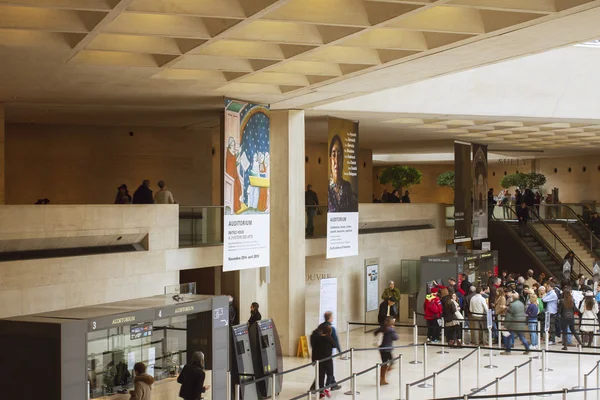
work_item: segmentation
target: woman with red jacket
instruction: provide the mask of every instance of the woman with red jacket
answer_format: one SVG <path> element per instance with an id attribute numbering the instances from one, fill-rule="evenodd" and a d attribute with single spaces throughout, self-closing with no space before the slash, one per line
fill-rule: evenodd
<path id="1" fill-rule="evenodd" d="M 428 329 L 427 332 L 427 340 L 433 343 L 439 342 L 441 333 L 441 328 L 438 321 L 442 314 L 443 308 L 440 300 L 437 295 L 438 289 L 434 287 L 431 289 L 431 293 L 426 296 L 423 307 L 424 311 L 424 317 L 426 321 Z"/>

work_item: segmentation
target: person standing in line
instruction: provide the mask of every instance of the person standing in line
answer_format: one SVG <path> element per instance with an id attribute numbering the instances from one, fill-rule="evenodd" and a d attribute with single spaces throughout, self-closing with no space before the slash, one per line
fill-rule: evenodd
<path id="1" fill-rule="evenodd" d="M 175 202 L 172 193 L 168 190 L 166 189 L 166 185 L 164 181 L 162 180 L 158 182 L 158 186 L 160 189 L 160 191 L 156 193 L 154 200 L 155 205 L 156 204 L 175 204 Z"/>
<path id="2" fill-rule="evenodd" d="M 307 188 L 305 195 L 305 204 L 307 216 L 306 236 L 314 236 L 314 217 L 317 212 L 318 208 L 314 207 L 319 205 L 318 197 L 316 193 L 312 189 L 312 185 L 308 183 Z"/>
<path id="3" fill-rule="evenodd" d="M 483 287 L 477 287 L 475 292 L 477 293 L 470 299 L 470 306 L 472 337 L 472 341 L 475 346 L 479 346 L 481 342 L 485 346 L 487 346 L 489 342 L 486 331 L 487 327 L 486 323 L 487 319 L 488 306 L 486 301 L 483 296 Z"/>
<path id="4" fill-rule="evenodd" d="M 128 188 L 126 184 L 123 184 L 119 186 L 114 204 L 131 204 L 132 202 L 132 198 L 128 191 Z"/>
<path id="5" fill-rule="evenodd" d="M 404 196 L 402 196 L 402 200 L 401 198 L 402 203 L 411 203 L 411 200 L 409 196 L 409 190 L 405 191 Z"/>
<path id="6" fill-rule="evenodd" d="M 527 272 L 527 278 L 524 282 L 529 288 L 533 288 L 534 284 L 538 283 L 534 278 L 534 271 L 531 269 L 530 268 Z"/>
<path id="7" fill-rule="evenodd" d="M 580 330 L 582 335 L 582 339 L 583 343 L 590 347 L 592 343 L 594 335 L 594 329 L 597 316 L 599 310 L 598 305 L 595 299 L 592 291 L 587 291 L 580 307 L 581 317 L 581 323 Z"/>
<path id="8" fill-rule="evenodd" d="M 400 298 L 400 290 L 397 288 L 395 288 L 395 282 L 391 279 L 388 284 L 388 288 L 386 288 L 381 296 L 382 300 L 386 300 L 389 298 L 393 298 L 397 300 L 401 299 Z"/>
<path id="9" fill-rule="evenodd" d="M 519 299 L 519 294 L 515 292 L 512 295 L 512 301 L 508 307 L 505 322 L 505 328 L 509 331 L 509 335 L 505 341 L 505 351 L 499 354 L 504 355 L 510 355 L 513 341 L 515 335 L 519 337 L 526 350 L 523 354 L 529 354 L 530 347 L 523 333 L 526 327 L 525 320 L 526 322 L 525 308 L 523 303 Z"/>
<path id="10" fill-rule="evenodd" d="M 134 389 L 129 392 L 130 396 L 130 400 L 152 400 L 152 386 L 155 381 L 153 377 L 146 373 L 146 368 L 145 363 L 139 362 L 134 364 L 134 372 L 135 376 L 134 381 Z"/>
<path id="11" fill-rule="evenodd" d="M 134 193 L 133 198 L 133 204 L 154 204 L 153 193 L 150 187 L 150 180 L 143 180 L 142 184 L 138 188 Z"/>
<path id="12" fill-rule="evenodd" d="M 470 281 L 469 283 L 468 276 L 469 275 L 462 273 L 460 276 L 462 280 L 462 281 L 460 285 L 461 290 L 467 295 L 470 293 L 470 289 L 472 285 Z"/>
<path id="13" fill-rule="evenodd" d="M 401 201 L 401 199 L 399 193 L 397 189 L 396 189 L 392 191 L 390 198 L 390 202 L 393 203 L 400 203 Z"/>
<path id="14" fill-rule="evenodd" d="M 251 316 L 250 317 L 248 321 L 248 327 L 250 328 L 255 322 L 259 321 L 263 318 L 262 317 L 259 311 L 259 305 L 257 302 L 253 302 L 250 307 Z"/>
<path id="15" fill-rule="evenodd" d="M 473 330 L 470 328 L 474 327 L 473 322 L 473 317 L 470 310 L 470 303 L 472 299 L 476 294 L 476 287 L 471 285 L 466 289 L 467 294 L 464 299 L 464 310 L 463 327 L 468 330 L 469 335 L 469 339 L 465 341 L 469 345 L 473 339 Z M 475 334 L 479 334 L 476 331 Z M 462 289 L 462 283 L 461 286 Z"/>
<path id="16" fill-rule="evenodd" d="M 424 316 L 428 328 L 427 333 L 427 340 L 433 343 L 439 343 L 441 331 L 438 321 L 442 314 L 443 308 L 440 300 L 437 294 L 439 290 L 435 287 L 431 289 L 431 293 L 426 296 L 423 307 L 424 311 Z"/>
<path id="17" fill-rule="evenodd" d="M 537 328 L 538 316 L 539 312 L 537 295 L 533 292 L 529 295 L 528 304 L 526 310 L 526 314 L 528 327 L 531 340 L 530 339 L 530 344 L 532 349 L 538 349 L 538 335 Z"/>
<path id="18" fill-rule="evenodd" d="M 394 318 L 387 317 L 384 321 L 383 325 L 374 332 L 374 335 L 381 333 L 383 334 L 383 339 L 379 347 L 380 349 L 381 362 L 384 363 L 391 361 L 393 359 L 391 346 L 393 346 L 393 342 L 398 340 L 399 338 L 394 328 L 395 320 Z M 388 365 L 382 365 L 380 373 L 380 385 L 388 385 L 386 377 L 387 372 L 391 369 L 391 363 Z"/>
<path id="19" fill-rule="evenodd" d="M 210 385 L 204 385 L 206 375 L 204 369 L 205 369 L 204 354 L 200 351 L 198 351 L 193 354 L 191 363 L 185 365 L 177 379 L 177 382 L 181 384 L 179 393 L 179 397 L 185 400 L 199 400 L 202 398 L 202 394 L 210 389 Z"/>
<path id="20" fill-rule="evenodd" d="M 339 340 L 336 329 L 333 325 L 333 312 L 328 311 L 324 313 L 324 322 L 319 325 L 318 329 L 325 330 L 325 326 L 331 327 L 331 336 L 335 344 L 335 349 L 337 349 L 338 353 L 342 352 Z M 326 387 L 336 382 L 334 374 L 333 364 L 332 363 L 331 373 L 327 375 L 327 379 L 325 385 Z M 331 388 L 332 391 L 339 390 L 343 387 L 337 384 Z"/>
<path id="21" fill-rule="evenodd" d="M 398 315 L 398 312 L 396 306 L 396 298 L 391 297 L 381 303 L 379 308 L 378 319 L 380 326 L 383 326 L 386 318 L 390 317 L 395 319 Z"/>
<path id="22" fill-rule="evenodd" d="M 557 294 L 555 290 L 555 284 L 552 282 L 548 282 L 545 287 L 546 287 L 546 292 L 543 298 L 542 298 L 546 312 L 550 314 L 549 333 L 549 345 L 554 345 L 556 340 L 556 325 L 558 309 L 558 298 Z"/>
<path id="23" fill-rule="evenodd" d="M 575 330 L 575 325 L 574 323 L 576 306 L 575 306 L 571 291 L 572 290 L 566 289 L 563 293 L 563 298 L 559 302 L 559 314 L 560 316 L 563 344 L 562 350 L 568 350 L 568 336 L 567 332 L 570 331 L 575 337 L 579 345 L 582 345 L 581 341 L 578 334 Z"/>
<path id="24" fill-rule="evenodd" d="M 452 347 L 456 346 L 457 344 L 462 346 L 457 335 L 458 328 L 460 323 L 457 319 L 456 313 L 461 309 L 453 298 L 456 294 L 449 295 L 447 289 L 443 289 L 442 294 L 446 293 L 442 300 L 443 312 L 444 323 L 445 327 L 445 333 L 448 341 L 448 345 Z"/>
<path id="25" fill-rule="evenodd" d="M 498 323 L 498 337 L 501 343 L 506 340 L 505 336 L 502 333 L 504 329 L 504 322 L 506 314 L 507 308 L 507 301 L 504 287 L 498 287 L 496 293 L 496 300 L 494 304 L 494 308 Z"/>
<path id="26" fill-rule="evenodd" d="M 326 386 L 325 382 L 325 378 L 333 375 L 333 359 L 322 361 L 326 358 L 330 357 L 335 346 L 335 342 L 331 336 L 332 328 L 330 325 L 323 325 L 323 329 L 318 328 L 311 334 L 312 358 L 312 362 L 319 362 L 319 370 L 318 383 L 321 390 L 319 398 L 332 397 L 328 389 L 321 389 Z"/>

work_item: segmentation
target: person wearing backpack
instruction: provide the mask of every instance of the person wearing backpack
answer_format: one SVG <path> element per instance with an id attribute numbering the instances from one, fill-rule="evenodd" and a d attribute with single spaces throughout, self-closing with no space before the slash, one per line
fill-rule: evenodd
<path id="1" fill-rule="evenodd" d="M 433 343 L 439 342 L 441 333 L 441 328 L 438 321 L 441 317 L 443 309 L 440 299 L 437 295 L 438 289 L 434 287 L 431 289 L 431 293 L 426 296 L 423 307 L 424 311 L 424 316 L 428 328 L 427 333 L 427 340 Z"/>

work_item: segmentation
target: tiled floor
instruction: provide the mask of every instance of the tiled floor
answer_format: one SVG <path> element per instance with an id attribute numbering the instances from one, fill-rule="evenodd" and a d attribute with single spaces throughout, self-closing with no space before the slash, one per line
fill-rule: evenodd
<path id="1" fill-rule="evenodd" d="M 554 370 L 546 373 L 545 390 L 559 390 L 577 385 L 577 348 L 571 348 L 564 354 L 548 354 L 548 366 Z M 483 356 L 489 352 L 482 350 L 480 374 L 481 386 L 486 384 L 514 369 L 518 365 L 528 361 L 530 357 L 538 354 L 522 355 L 524 350 L 519 340 L 511 356 L 494 356 L 491 362 L 499 368 L 489 369 L 482 367 L 489 364 L 489 357 Z M 380 360 L 378 351 L 373 350 L 372 335 L 361 330 L 352 331 L 350 337 L 350 346 L 356 348 L 368 348 L 368 351 L 355 352 L 354 372 L 358 372 L 373 366 Z M 283 387 L 278 399 L 290 399 L 307 392 L 313 380 L 315 368 L 306 368 L 285 376 Z M 408 363 L 414 359 L 414 347 L 394 351 L 394 355 L 403 354 L 402 377 L 402 399 L 406 398 L 406 384 L 424 378 L 424 364 L 414 365 Z M 468 354 L 473 349 L 448 349 L 449 354 L 436 354 L 441 348 L 428 346 L 428 375 L 438 371 Z M 438 376 L 437 381 L 436 398 L 451 397 L 458 397 L 458 367 L 454 367 Z M 477 358 L 475 354 L 463 362 L 463 395 L 468 393 L 477 386 Z M 357 378 L 357 388 L 360 393 L 356 398 L 367 399 L 376 399 L 375 370 Z M 390 400 L 399 400 L 399 370 L 397 366 L 388 376 L 389 385 L 381 388 L 381 399 Z M 533 359 L 531 391 L 542 391 L 541 360 Z M 335 364 L 335 376 L 338 381 L 348 377 L 350 372 L 350 362 L 336 359 Z M 518 392 L 529 392 L 529 367 L 520 368 L 518 374 Z M 433 398 L 433 388 L 425 389 L 413 386 L 410 391 L 410 400 Z M 600 359 L 597 355 L 581 355 L 582 374 L 591 370 Z M 514 379 L 512 375 L 500 382 L 499 393 L 514 393 Z M 289 369 L 308 363 L 307 359 L 287 357 L 284 360 L 284 368 Z M 399 329 L 400 339 L 395 345 L 405 345 L 411 343 L 412 337 L 410 329 Z M 350 389 L 350 383 L 345 383 L 341 391 L 332 392 L 332 398 L 337 399 L 352 398 L 344 393 Z M 589 387 L 597 387 L 595 371 L 589 378 Z M 573 393 L 568 395 L 568 399 L 583 399 L 583 393 Z M 481 395 L 496 394 L 494 385 Z M 423 350 L 421 346 L 418 351 L 419 360 L 423 361 Z M 590 392 L 587 399 L 596 399 L 596 393 Z M 551 346 L 550 350 L 559 350 L 561 346 Z M 340 335 L 340 340 L 344 344 L 346 339 L 344 335 Z M 555 399 L 561 395 L 554 395 Z"/>

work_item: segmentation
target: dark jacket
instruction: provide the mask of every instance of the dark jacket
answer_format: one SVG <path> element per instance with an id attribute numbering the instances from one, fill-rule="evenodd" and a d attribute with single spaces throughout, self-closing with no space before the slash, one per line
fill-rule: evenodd
<path id="1" fill-rule="evenodd" d="M 254 312 L 252 312 L 250 317 L 248 321 L 248 327 L 252 326 L 255 322 L 259 321 L 263 318 L 258 310 Z"/>
<path id="2" fill-rule="evenodd" d="M 379 327 L 374 333 L 375 336 L 379 333 L 383 333 L 383 339 L 381 345 L 379 346 L 380 348 L 391 347 L 393 346 L 393 341 L 395 341 L 399 339 L 399 338 L 396 331 L 395 331 L 394 327 L 387 327 L 389 328 Z M 391 351 L 391 349 L 385 349 L 387 350 L 382 350 L 385 351 Z"/>
<path id="3" fill-rule="evenodd" d="M 379 324 L 382 325 L 387 317 L 388 309 L 388 302 L 389 301 L 385 300 L 380 304 L 379 310 L 378 319 Z M 390 309 L 390 316 L 396 319 L 398 315 L 397 306 L 395 303 Z"/>
<path id="4" fill-rule="evenodd" d="M 330 326 L 332 330 L 332 332 L 331 336 L 334 341 L 335 345 L 335 347 L 341 354 L 341 348 L 338 337 L 337 332 L 334 326 L 329 322 L 326 321 L 319 325 L 317 329 L 322 331 L 326 325 Z"/>
<path id="5" fill-rule="evenodd" d="M 460 286 L 465 295 L 467 295 L 467 297 L 470 293 L 470 288 L 472 285 L 472 283 L 467 280 L 469 279 L 466 279 L 462 281 Z"/>
<path id="6" fill-rule="evenodd" d="M 404 195 L 403 197 L 402 195 L 402 203 L 411 203 L 410 197 L 408 195 Z"/>
<path id="7" fill-rule="evenodd" d="M 450 296 L 447 296 L 442 299 L 443 310 L 443 314 L 444 322 L 447 323 L 453 321 L 457 319 L 456 314 L 457 309 L 454 302 L 448 297 Z"/>
<path id="8" fill-rule="evenodd" d="M 311 335 L 312 361 L 318 361 L 331 356 L 334 348 L 336 347 L 335 343 L 332 337 L 327 335 L 323 335 L 321 329 L 316 329 Z"/>
<path id="9" fill-rule="evenodd" d="M 528 209 L 526 208 L 518 207 L 517 210 L 517 215 L 519 222 L 523 222 L 526 223 L 529 219 Z"/>
<path id="10" fill-rule="evenodd" d="M 133 204 L 154 204 L 153 194 L 152 190 L 142 185 L 134 192 L 133 199 Z"/>
<path id="11" fill-rule="evenodd" d="M 567 308 L 564 304 L 564 299 L 560 299 L 558 305 L 558 313 L 562 319 L 569 320 L 570 320 L 574 319 L 575 315 L 575 307 Z"/>
<path id="12" fill-rule="evenodd" d="M 186 400 L 196 400 L 200 399 L 201 394 L 205 392 L 204 385 L 205 377 L 205 373 L 203 369 L 195 365 L 190 364 L 186 364 L 176 381 L 181 384 L 179 395 L 182 398 Z"/>
<path id="13" fill-rule="evenodd" d="M 229 306 L 229 316 L 230 326 L 234 326 L 239 324 L 239 317 L 236 309 L 233 303 L 230 303 Z"/>
<path id="14" fill-rule="evenodd" d="M 306 206 L 310 206 L 319 205 L 318 198 L 316 192 L 315 192 L 311 190 L 307 190 L 305 193 L 305 204 Z"/>

